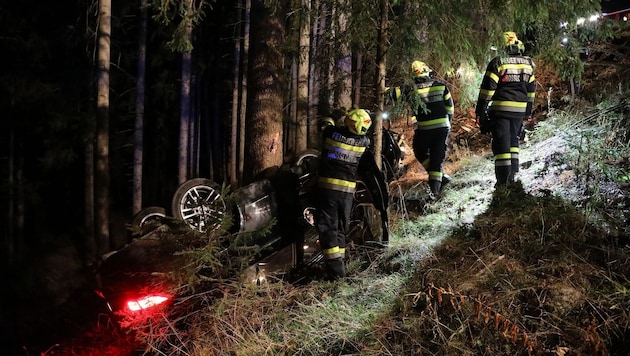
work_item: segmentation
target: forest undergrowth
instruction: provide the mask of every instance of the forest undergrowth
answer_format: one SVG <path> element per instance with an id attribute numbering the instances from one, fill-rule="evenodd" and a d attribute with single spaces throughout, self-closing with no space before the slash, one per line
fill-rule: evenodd
<path id="1" fill-rule="evenodd" d="M 348 251 L 349 278 L 335 282 L 316 280 L 305 283 L 290 283 L 280 280 L 258 285 L 236 279 L 208 289 L 196 288 L 163 314 L 127 324 L 124 331 L 104 322 L 91 336 L 93 345 L 67 346 L 76 355 L 129 354 L 166 355 L 626 355 L 630 353 L 630 248 L 628 225 L 630 194 L 628 190 L 630 169 L 629 125 L 630 101 L 620 96 L 587 113 L 576 107 L 551 113 L 521 146 L 521 168 L 516 185 L 495 191 L 491 155 L 487 152 L 461 154 L 449 167 L 454 178 L 437 201 L 427 199 L 425 180 L 416 176 L 391 183 L 391 240 L 387 250 L 350 245 Z M 69 354 L 59 348 L 50 349 L 49 355 Z"/>
<path id="2" fill-rule="evenodd" d="M 445 170 L 454 178 L 437 201 L 428 198 L 426 178 L 412 155 L 406 158 L 407 174 L 390 184 L 390 244 L 385 250 L 350 243 L 347 253 L 348 278 L 333 282 L 315 279 L 301 284 L 276 279 L 259 285 L 238 278 L 189 286 L 182 282 L 182 288 L 188 291 L 168 310 L 144 319 L 127 321 L 125 329 L 117 328 L 111 320 L 101 318 L 94 330 L 45 352 L 49 355 L 346 355 L 630 355 L 630 227 L 630 101 L 625 90 L 602 98 L 598 82 L 590 88 L 584 83 L 581 97 L 551 101 L 521 146 L 518 183 L 506 189 L 495 189 L 493 164 L 487 137 L 474 136 L 463 146 L 460 139 L 452 149 Z M 404 131 L 410 145 L 408 128 L 394 124 L 394 130 Z"/>

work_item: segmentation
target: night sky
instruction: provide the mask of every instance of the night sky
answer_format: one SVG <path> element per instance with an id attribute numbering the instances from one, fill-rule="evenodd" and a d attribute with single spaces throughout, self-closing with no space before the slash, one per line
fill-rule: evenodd
<path id="1" fill-rule="evenodd" d="M 604 13 L 608 13 L 621 10 L 628 9 L 630 8 L 630 0 L 613 0 L 605 1 L 607 0 L 602 0 L 601 2 L 602 10 Z"/>

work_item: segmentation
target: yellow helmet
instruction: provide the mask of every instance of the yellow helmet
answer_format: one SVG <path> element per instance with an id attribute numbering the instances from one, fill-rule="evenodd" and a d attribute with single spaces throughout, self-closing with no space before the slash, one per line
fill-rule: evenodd
<path id="1" fill-rule="evenodd" d="M 519 40 L 515 32 L 509 31 L 503 33 L 504 43 L 505 46 L 508 46 L 517 45 L 517 44 Z"/>
<path id="2" fill-rule="evenodd" d="M 525 47 L 523 42 L 521 40 L 517 40 L 518 51 L 519 50 L 522 54 L 525 50 Z"/>
<path id="3" fill-rule="evenodd" d="M 413 76 L 418 77 L 422 77 L 429 76 L 429 75 L 432 71 L 427 64 L 421 61 L 414 61 L 411 65 L 411 72 Z"/>
<path id="4" fill-rule="evenodd" d="M 371 117 L 366 110 L 362 109 L 354 109 L 347 114 L 345 119 L 345 123 L 352 133 L 360 135 L 365 135 L 370 127 L 372 123 Z"/>

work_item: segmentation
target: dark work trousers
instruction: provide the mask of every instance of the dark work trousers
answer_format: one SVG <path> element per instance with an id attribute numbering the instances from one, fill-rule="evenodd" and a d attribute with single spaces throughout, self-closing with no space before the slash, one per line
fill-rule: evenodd
<path id="1" fill-rule="evenodd" d="M 304 232 L 305 228 L 299 222 L 303 220 L 299 203 L 299 176 L 291 171 L 279 170 L 269 178 L 274 190 L 277 203 L 277 215 L 279 230 L 284 244 L 288 245 L 292 243 L 296 244 L 297 263 L 302 265 L 304 251 L 303 247 L 304 243 Z"/>
<path id="2" fill-rule="evenodd" d="M 345 250 L 346 241 L 346 234 L 349 222 L 353 201 L 353 193 L 343 192 L 327 189 L 318 189 L 316 198 L 317 206 L 315 214 L 315 225 L 319 234 L 320 246 L 324 254 L 324 259 L 342 258 Z M 334 248 L 338 246 L 342 253 L 327 254 L 326 251 Z"/>
<path id="3" fill-rule="evenodd" d="M 519 169 L 519 144 L 520 134 L 523 118 L 509 118 L 494 114 L 491 111 L 490 118 L 493 122 L 492 137 L 492 148 L 495 164 L 495 174 L 497 182 L 496 185 L 501 186 L 514 182 L 515 176 Z"/>
<path id="4" fill-rule="evenodd" d="M 415 130 L 413 141 L 413 151 L 416 158 L 429 174 L 429 181 L 433 180 L 441 182 L 442 178 L 442 169 L 444 160 L 445 160 L 447 148 L 447 140 L 451 129 L 447 127 L 441 127 L 439 128 L 424 130 Z"/>

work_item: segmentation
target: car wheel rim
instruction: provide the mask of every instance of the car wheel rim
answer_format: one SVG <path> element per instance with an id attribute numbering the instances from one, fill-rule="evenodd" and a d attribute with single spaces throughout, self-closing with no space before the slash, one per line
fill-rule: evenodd
<path id="1" fill-rule="evenodd" d="M 222 222 L 225 210 L 225 205 L 218 191 L 211 187 L 207 186 L 196 186 L 185 192 L 180 203 L 180 212 L 182 219 L 192 228 L 197 231 L 204 232 L 217 229 Z"/>

